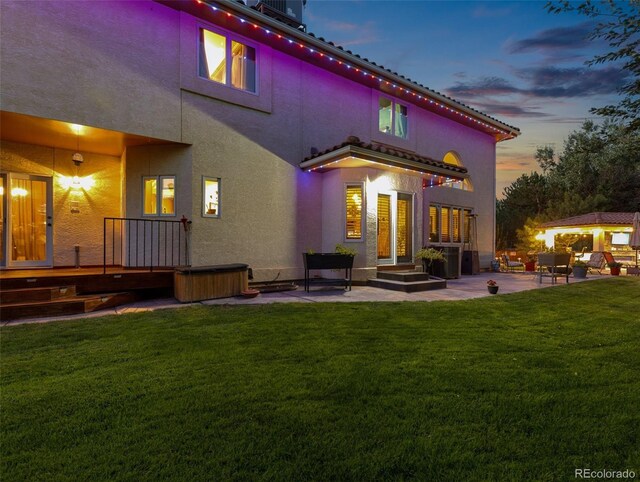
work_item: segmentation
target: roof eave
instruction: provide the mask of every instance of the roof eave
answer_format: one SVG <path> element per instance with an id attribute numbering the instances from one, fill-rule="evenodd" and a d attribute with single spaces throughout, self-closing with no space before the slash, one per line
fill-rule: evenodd
<path id="1" fill-rule="evenodd" d="M 332 162 L 338 161 L 349 157 L 353 157 L 374 162 L 388 166 L 403 169 L 409 169 L 414 171 L 418 174 L 430 174 L 463 180 L 470 177 L 467 171 L 453 166 L 451 168 L 429 165 L 421 162 L 415 161 L 384 153 L 374 151 L 357 146 L 347 145 L 314 158 L 302 162 L 298 166 L 304 170 L 308 170 L 320 168 Z"/>
<path id="2" fill-rule="evenodd" d="M 395 84 L 410 89 L 436 101 L 456 109 L 471 117 L 475 118 L 498 129 L 505 131 L 506 135 L 497 139 L 498 142 L 514 138 L 520 135 L 520 130 L 511 126 L 425 87 L 419 85 L 389 71 L 364 60 L 337 47 L 269 17 L 241 3 L 231 0 L 217 0 L 213 2 L 209 0 L 196 0 L 200 3 L 207 4 L 216 3 L 269 27 L 282 32 L 298 40 L 303 41 L 335 57 L 339 57 L 345 61 L 372 72 L 391 81 Z M 155 0 L 174 8 L 177 2 L 162 0 Z"/>

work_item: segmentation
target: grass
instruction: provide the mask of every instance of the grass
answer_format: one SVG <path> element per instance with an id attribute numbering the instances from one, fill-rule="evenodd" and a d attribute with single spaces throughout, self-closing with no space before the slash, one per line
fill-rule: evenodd
<path id="1" fill-rule="evenodd" d="M 468 301 L 420 303 L 297 304 L 232 307 L 204 306 L 78 321 L 8 327 L 1 329 L 1 472 L 3 480 L 406 480 L 573 480 L 575 468 L 640 470 L 640 280 L 624 277 Z"/>

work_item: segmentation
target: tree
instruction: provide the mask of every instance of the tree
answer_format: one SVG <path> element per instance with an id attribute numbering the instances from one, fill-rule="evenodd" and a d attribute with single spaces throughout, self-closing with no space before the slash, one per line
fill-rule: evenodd
<path id="1" fill-rule="evenodd" d="M 527 219 L 541 215 L 547 209 L 548 193 L 548 186 L 547 179 L 539 173 L 533 172 L 521 176 L 503 191 L 504 198 L 497 201 L 496 210 L 496 224 L 497 228 L 496 239 L 497 248 L 504 249 L 512 247 L 516 244 L 516 229 L 522 227 Z"/>
<path id="2" fill-rule="evenodd" d="M 572 132 L 564 142 L 563 150 L 557 155 L 551 147 L 539 147 L 535 157 L 543 170 L 542 174 L 534 173 L 522 175 L 503 191 L 504 198 L 496 202 L 496 231 L 497 247 L 503 249 L 530 243 L 534 223 L 546 220 L 560 219 L 596 211 L 631 212 L 640 211 L 640 130 L 632 131 L 620 124 L 605 121 L 601 126 L 587 120 L 580 129 Z"/>
<path id="3" fill-rule="evenodd" d="M 630 79 L 618 91 L 624 98 L 616 105 L 610 105 L 589 109 L 592 113 L 618 121 L 626 123 L 629 129 L 640 131 L 640 0 L 631 0 L 627 2 L 618 2 L 614 0 L 604 0 L 596 4 L 591 0 L 587 0 L 580 3 L 571 2 L 567 0 L 562 0 L 558 2 L 548 2 L 545 7 L 549 13 L 576 12 L 598 21 L 589 37 L 591 40 L 600 39 L 605 40 L 613 50 L 605 54 L 596 56 L 587 62 L 588 66 L 612 62 L 616 63 L 621 62 L 621 68 L 630 74 Z"/>
<path id="4" fill-rule="evenodd" d="M 621 211 L 634 212 L 640 208 L 640 133 L 627 130 L 620 125 L 609 122 L 597 125 L 590 121 L 586 121 L 579 130 L 572 132 L 565 141 L 563 151 L 545 173 L 548 185 L 547 193 L 551 198 L 546 213 L 554 219 L 596 211 Z"/>

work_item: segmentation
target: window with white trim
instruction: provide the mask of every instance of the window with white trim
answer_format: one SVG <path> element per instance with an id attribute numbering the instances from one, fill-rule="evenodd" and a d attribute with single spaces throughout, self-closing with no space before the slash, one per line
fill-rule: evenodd
<path id="1" fill-rule="evenodd" d="M 220 190 L 221 182 L 220 178 L 203 177 L 203 202 L 202 217 L 213 217 L 220 218 Z"/>
<path id="2" fill-rule="evenodd" d="M 362 233 L 363 215 L 362 217 L 363 205 L 363 188 L 362 184 L 347 184 L 345 188 L 345 240 L 361 240 L 363 237 Z"/>
<path id="3" fill-rule="evenodd" d="M 257 77 L 256 72 L 256 49 L 227 35 L 223 35 L 200 27 L 199 64 L 199 75 L 204 78 L 242 90 L 252 92 L 256 92 Z"/>
<path id="4" fill-rule="evenodd" d="M 429 220 L 430 224 L 429 231 L 429 241 L 432 243 L 460 243 L 469 242 L 471 234 L 470 230 L 472 215 L 472 211 L 464 208 L 444 205 L 429 205 Z"/>
<path id="5" fill-rule="evenodd" d="M 439 209 L 437 206 L 431 205 L 429 209 L 430 226 L 429 237 L 429 242 L 440 242 L 440 222 Z"/>
<path id="6" fill-rule="evenodd" d="M 405 139 L 407 138 L 408 116 L 408 111 L 407 106 L 385 97 L 380 97 L 379 100 L 378 112 L 379 124 L 379 131 L 391 135 Z"/>
<path id="7" fill-rule="evenodd" d="M 143 179 L 143 216 L 175 216 L 175 176 L 145 176 Z"/>

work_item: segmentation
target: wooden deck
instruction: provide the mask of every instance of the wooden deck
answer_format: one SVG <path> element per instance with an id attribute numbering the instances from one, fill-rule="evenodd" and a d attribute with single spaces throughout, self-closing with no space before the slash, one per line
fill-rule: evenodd
<path id="1" fill-rule="evenodd" d="M 18 319 L 65 315 L 81 314 L 122 305 L 140 299 L 162 297 L 173 294 L 174 280 L 174 269 L 168 269 L 149 271 L 115 268 L 109 268 L 105 273 L 102 267 L 97 268 L 70 268 L 7 270 L 0 271 L 0 322 L 10 322 Z"/>
<path id="2" fill-rule="evenodd" d="M 95 268 L 64 268 L 42 269 L 8 269 L 0 271 L 0 290 L 7 290 L 62 286 L 76 286 L 77 293 L 100 293 L 138 290 L 173 289 L 174 269 L 154 269 L 154 271 L 144 270 L 124 269 L 120 267 L 107 268 L 106 274 L 101 266 Z"/>

